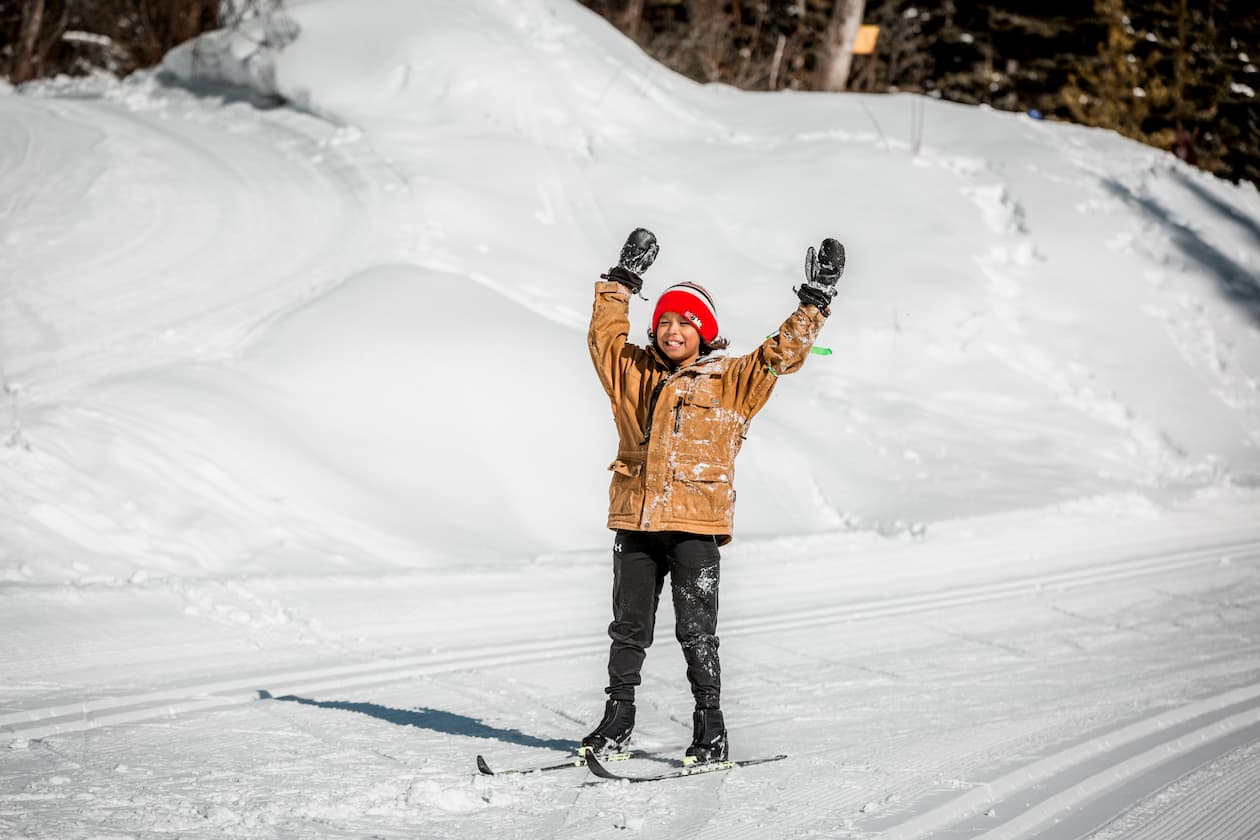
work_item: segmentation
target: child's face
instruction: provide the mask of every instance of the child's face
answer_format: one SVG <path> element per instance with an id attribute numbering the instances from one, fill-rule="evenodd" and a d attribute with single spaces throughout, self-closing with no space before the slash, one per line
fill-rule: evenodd
<path id="1" fill-rule="evenodd" d="M 664 355 L 677 365 L 681 366 L 692 362 L 699 356 L 700 344 L 700 336 L 695 326 L 681 314 L 674 312 L 663 313 L 656 327 L 656 344 Z"/>

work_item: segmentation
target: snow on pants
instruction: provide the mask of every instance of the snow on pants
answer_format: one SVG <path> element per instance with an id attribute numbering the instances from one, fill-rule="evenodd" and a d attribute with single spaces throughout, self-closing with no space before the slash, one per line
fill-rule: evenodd
<path id="1" fill-rule="evenodd" d="M 633 701 L 635 689 L 641 682 L 641 668 L 653 639 L 656 614 L 666 575 L 670 577 L 676 624 L 676 637 L 683 649 L 687 676 L 698 708 L 719 708 L 720 672 L 717 626 L 720 554 L 714 537 L 678 532 L 645 532 L 617 530 L 614 546 L 613 619 L 608 630 L 611 641 L 608 669 L 610 682 L 606 691 L 611 699 Z"/>

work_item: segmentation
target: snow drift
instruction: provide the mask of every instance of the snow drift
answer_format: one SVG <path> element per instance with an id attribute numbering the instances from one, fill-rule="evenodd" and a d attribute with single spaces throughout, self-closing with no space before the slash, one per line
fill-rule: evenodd
<path id="1" fill-rule="evenodd" d="M 737 539 L 856 530 L 920 534 L 941 520 L 1105 498 L 1168 503 L 1201 491 L 1253 487 L 1260 476 L 1260 197 L 1109 133 L 913 97 L 753 93 L 696 85 L 659 67 L 592 13 L 572 2 L 380 2 L 362 8 L 321 0 L 286 4 L 285 14 L 203 37 L 172 52 L 161 70 L 122 80 L 59 80 L 5 93 L 4 231 L 0 254 L 8 285 L 0 317 L 8 421 L 0 574 L 18 580 L 167 572 L 427 564 L 451 556 L 503 560 L 600 546 L 612 423 L 585 354 L 583 333 L 591 284 L 635 225 L 653 228 L 663 245 L 644 294 L 686 278 L 713 289 L 733 352 L 747 352 L 792 309 L 804 248 L 831 234 L 846 242 L 850 267 L 820 343 L 834 349 L 785 382 L 758 420 L 739 464 Z M 635 301 L 631 318 L 640 337 L 649 302 Z M 922 144 L 909 133 L 913 110 L 923 109 Z"/>

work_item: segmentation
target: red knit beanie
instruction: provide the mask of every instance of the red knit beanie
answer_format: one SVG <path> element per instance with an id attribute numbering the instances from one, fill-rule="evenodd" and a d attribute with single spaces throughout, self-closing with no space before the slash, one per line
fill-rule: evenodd
<path id="1" fill-rule="evenodd" d="M 685 282 L 671 286 L 662 293 L 655 306 L 652 321 L 653 331 L 659 323 L 662 315 L 669 312 L 677 312 L 690 321 L 696 328 L 705 344 L 714 346 L 718 339 L 719 331 L 715 305 L 711 296 L 703 287 L 695 283 Z"/>

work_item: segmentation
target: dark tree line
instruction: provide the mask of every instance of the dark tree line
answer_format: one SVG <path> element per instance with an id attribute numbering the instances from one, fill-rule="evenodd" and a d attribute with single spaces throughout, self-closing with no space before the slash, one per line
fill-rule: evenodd
<path id="1" fill-rule="evenodd" d="M 1260 9 L 1253 0 L 822 0 L 580 0 L 638 42 L 650 55 L 692 78 L 750 89 L 834 89 L 838 33 L 856 16 L 881 28 L 874 54 L 854 56 L 841 75 L 847 89 L 866 92 L 909 91 L 1110 128 L 1149 144 L 1174 150 L 1221 177 L 1260 181 Z M 59 73 L 86 74 L 102 68 L 119 76 L 156 63 L 172 47 L 208 29 L 231 25 L 245 15 L 283 0 L 0 0 L 0 74 L 14 84 Z"/>
<path id="2" fill-rule="evenodd" d="M 279 0 L 0 0 L 0 74 L 12 84 L 60 74 L 85 75 L 102 69 L 120 76 L 157 64 L 171 48 L 208 30 L 236 23 L 242 16 Z"/>
<path id="3" fill-rule="evenodd" d="M 881 27 L 875 54 L 854 56 L 847 89 L 867 92 L 908 91 L 1109 128 L 1145 143 L 1172 150 L 1224 178 L 1260 182 L 1260 6 L 1251 0 L 866 0 L 862 22 Z M 843 0 L 581 0 L 632 37 L 651 55 L 692 78 L 750 89 L 822 89 L 828 28 Z"/>

